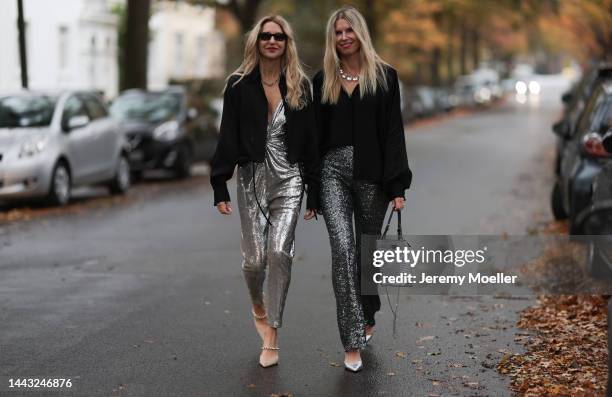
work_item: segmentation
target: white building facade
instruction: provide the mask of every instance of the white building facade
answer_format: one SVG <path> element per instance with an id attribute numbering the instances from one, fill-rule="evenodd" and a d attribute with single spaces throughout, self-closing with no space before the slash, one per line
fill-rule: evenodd
<path id="1" fill-rule="evenodd" d="M 165 87 L 172 81 L 181 81 L 198 79 L 221 78 L 225 77 L 225 39 L 222 33 L 215 29 L 215 9 L 211 7 L 194 6 L 180 1 L 163 1 L 154 3 L 153 14 L 150 20 L 150 38 L 148 72 L 149 89 L 159 89 Z"/>
<path id="2" fill-rule="evenodd" d="M 117 41 L 119 18 L 112 11 L 112 6 L 125 6 L 125 0 L 23 0 L 26 29 L 29 88 L 35 90 L 88 89 L 103 91 L 108 99 L 117 95 L 119 86 L 118 49 Z M 153 13 L 150 20 L 150 31 L 148 75 L 150 89 L 160 89 L 168 86 L 171 81 L 225 77 L 225 40 L 223 34 L 215 29 L 215 9 L 210 7 L 193 6 L 179 1 L 152 1 Z M 21 83 L 17 23 L 17 0 L 0 0 L 0 94 L 21 90 Z"/>
<path id="3" fill-rule="evenodd" d="M 93 89 L 102 91 L 108 96 L 113 96 L 117 93 L 118 83 L 117 49 L 117 31 L 118 19 L 111 11 L 107 0 L 23 0 L 26 27 L 26 34 L 29 87 L 36 90 L 81 89 Z M 9 92 L 19 90 L 21 86 L 21 74 L 19 58 L 17 22 L 17 0 L 3 0 L 0 15 L 0 63 L 0 92 Z"/>

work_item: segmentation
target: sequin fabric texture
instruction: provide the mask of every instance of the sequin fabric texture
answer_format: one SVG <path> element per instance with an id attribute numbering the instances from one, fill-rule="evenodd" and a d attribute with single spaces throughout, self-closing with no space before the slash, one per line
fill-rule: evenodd
<path id="1" fill-rule="evenodd" d="M 241 247 L 243 257 L 242 268 L 253 304 L 265 304 L 268 324 L 275 328 L 281 327 L 283 311 L 290 282 L 292 261 L 294 254 L 295 229 L 300 210 L 303 193 L 302 182 L 298 165 L 292 165 L 288 162 L 286 136 L 284 107 L 281 101 L 275 110 L 267 129 L 266 153 L 264 162 L 258 163 L 251 162 L 240 166 L 238 171 L 237 186 L 237 196 L 242 230 Z M 266 278 L 266 267 L 268 273 L 266 290 L 264 303 L 264 282 Z"/>
<path id="2" fill-rule="evenodd" d="M 380 300 L 378 296 L 360 296 L 360 234 L 379 234 L 389 202 L 386 196 L 378 185 L 373 183 L 353 180 L 353 146 L 348 146 L 329 150 L 324 157 L 321 174 L 321 205 L 329 235 L 332 255 L 332 281 L 336 301 L 338 326 L 342 343 L 345 351 L 365 348 L 365 323 L 373 325 L 375 312 L 380 309 Z M 355 230 L 353 230 L 353 215 L 355 219 Z"/>

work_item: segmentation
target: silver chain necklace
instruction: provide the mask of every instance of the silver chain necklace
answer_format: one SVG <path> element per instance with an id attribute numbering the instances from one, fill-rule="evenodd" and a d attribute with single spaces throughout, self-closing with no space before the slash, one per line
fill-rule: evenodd
<path id="1" fill-rule="evenodd" d="M 352 76 L 345 73 L 343 69 L 340 66 L 339 70 L 339 73 L 341 78 L 347 81 L 357 81 L 359 80 L 359 76 Z"/>
<path id="2" fill-rule="evenodd" d="M 279 82 L 280 76 L 276 78 L 277 79 L 270 83 L 268 83 L 262 79 L 262 83 L 267 86 L 270 87 L 274 86 L 275 84 Z"/>

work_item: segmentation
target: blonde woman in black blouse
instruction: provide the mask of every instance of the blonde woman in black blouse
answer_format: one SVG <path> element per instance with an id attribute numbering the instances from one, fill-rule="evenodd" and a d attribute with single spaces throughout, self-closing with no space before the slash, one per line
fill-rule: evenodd
<path id="1" fill-rule="evenodd" d="M 373 47 L 365 20 L 354 7 L 343 7 L 330 15 L 327 27 L 324 69 L 315 76 L 313 81 L 315 112 L 318 123 L 320 152 L 322 156 L 320 202 L 329 235 L 332 252 L 332 277 L 337 309 L 337 317 L 341 340 L 345 350 L 345 369 L 356 372 L 362 369 L 360 352 L 372 336 L 375 323 L 374 315 L 380 308 L 380 298 L 376 295 L 360 295 L 360 234 L 379 234 L 384 216 L 390 201 L 395 211 L 404 207 L 404 191 L 410 186 L 412 174 L 408 166 L 400 107 L 399 84 L 396 71 L 379 57 Z M 353 231 L 353 216 L 355 221 L 355 231 Z"/>

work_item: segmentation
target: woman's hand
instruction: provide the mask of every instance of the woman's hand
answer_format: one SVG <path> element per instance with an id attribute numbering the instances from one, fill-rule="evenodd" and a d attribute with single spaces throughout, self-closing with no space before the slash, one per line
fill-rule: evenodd
<path id="1" fill-rule="evenodd" d="M 229 201 L 227 202 L 220 202 L 217 204 L 217 208 L 220 213 L 225 215 L 229 215 L 232 213 L 232 209 Z"/>
<path id="2" fill-rule="evenodd" d="M 402 210 L 404 206 L 405 200 L 403 197 L 397 197 L 393 199 L 393 209 L 397 211 Z"/>
<path id="3" fill-rule="evenodd" d="M 316 211 L 312 209 L 308 209 L 305 214 L 304 217 L 305 220 L 309 220 L 315 217 Z"/>

